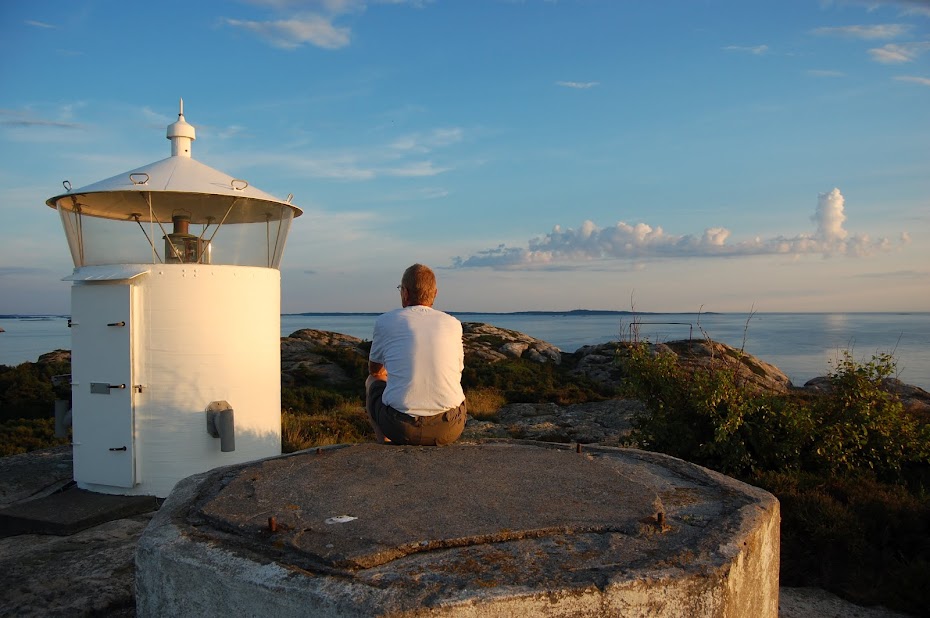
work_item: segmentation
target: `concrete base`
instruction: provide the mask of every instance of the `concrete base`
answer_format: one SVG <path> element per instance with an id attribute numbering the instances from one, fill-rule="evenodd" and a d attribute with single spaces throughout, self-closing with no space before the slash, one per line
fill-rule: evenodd
<path id="1" fill-rule="evenodd" d="M 85 491 L 74 486 L 63 491 L 29 501 L 15 504 L 0 510 L 0 538 L 21 534 L 47 534 L 67 536 L 103 523 L 153 511 L 158 508 L 158 500 L 152 496 L 128 496 L 101 494 Z"/>
<path id="2" fill-rule="evenodd" d="M 556 616 L 700 616 L 777 618 L 778 613 L 779 507 L 776 499 L 766 492 L 674 458 L 635 450 L 508 442 L 495 442 L 434 448 L 363 445 L 333 447 L 226 468 L 191 477 L 179 483 L 140 539 L 136 554 L 137 612 L 139 616 Z"/>

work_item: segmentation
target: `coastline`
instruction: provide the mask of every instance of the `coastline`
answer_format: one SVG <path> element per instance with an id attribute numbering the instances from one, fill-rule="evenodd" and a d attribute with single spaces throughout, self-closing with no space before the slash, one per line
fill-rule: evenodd
<path id="1" fill-rule="evenodd" d="M 463 322 L 479 322 L 524 333 L 571 353 L 585 346 L 637 337 L 654 342 L 693 338 L 698 339 L 710 338 L 743 350 L 780 368 L 797 385 L 827 374 L 846 351 L 859 360 L 868 361 L 873 354 L 889 353 L 895 358 L 901 381 L 930 390 L 930 312 L 773 313 L 671 313 L 573 309 L 565 311 L 473 312 L 450 312 Z M 42 354 L 55 349 L 70 349 L 70 333 L 65 314 L 5 316 L 0 314 L 0 327 L 7 331 L 0 334 L 0 364 L 11 365 L 34 361 Z M 281 314 L 280 335 L 285 337 L 302 328 L 325 330 L 370 340 L 377 312 L 301 312 Z"/>

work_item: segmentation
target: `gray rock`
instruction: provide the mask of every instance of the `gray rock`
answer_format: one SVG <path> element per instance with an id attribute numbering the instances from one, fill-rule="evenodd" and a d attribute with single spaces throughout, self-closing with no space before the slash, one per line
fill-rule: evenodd
<path id="1" fill-rule="evenodd" d="M 708 340 L 691 339 L 657 344 L 647 344 L 649 352 L 654 355 L 669 354 L 675 357 L 678 363 L 687 369 L 732 370 L 740 381 L 753 388 L 767 392 L 784 393 L 793 387 L 790 380 L 780 369 L 749 354 L 725 344 Z M 599 382 L 615 383 L 623 379 L 626 373 L 624 363 L 629 356 L 630 344 L 625 342 L 610 342 L 602 344 L 582 347 L 575 353 L 578 359 L 575 371 Z"/>
<path id="2" fill-rule="evenodd" d="M 557 365 L 562 362 L 562 351 L 547 342 L 531 337 L 520 332 L 475 322 L 463 322 L 463 338 L 465 347 L 466 357 L 470 356 L 486 362 L 496 362 L 509 358 L 524 358 L 537 363 L 546 363 L 551 362 Z"/>
<path id="3" fill-rule="evenodd" d="M 616 399 L 604 401 L 560 406 L 553 403 L 519 403 L 506 405 L 499 411 L 495 422 L 469 419 L 463 437 L 468 440 L 486 438 L 515 438 L 549 442 L 595 444 L 610 446 L 621 446 L 632 429 L 631 422 L 634 415 L 645 411 L 642 403 L 636 400 Z"/>
<path id="4" fill-rule="evenodd" d="M 105 523 L 69 536 L 21 535 L 0 539 L 0 570 L 3 574 L 3 593 L 0 597 L 0 616 L 84 616 L 89 615 L 134 616 L 134 553 L 137 542 L 153 513 Z"/>

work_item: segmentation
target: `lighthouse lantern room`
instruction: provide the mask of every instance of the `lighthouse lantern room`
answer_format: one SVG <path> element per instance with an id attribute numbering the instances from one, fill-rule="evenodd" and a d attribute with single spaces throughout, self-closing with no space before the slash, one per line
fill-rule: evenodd
<path id="1" fill-rule="evenodd" d="M 302 211 L 287 200 L 281 200 L 194 160 L 190 155 L 196 129 L 185 121 L 182 100 L 178 120 L 167 127 L 171 157 L 75 190 L 65 181 L 65 193 L 46 200 L 60 215 L 74 264 L 71 304 L 72 362 L 72 411 L 74 478 L 80 488 L 106 493 L 166 496 L 181 478 L 216 467 L 280 454 L 280 262 L 291 223 Z"/>

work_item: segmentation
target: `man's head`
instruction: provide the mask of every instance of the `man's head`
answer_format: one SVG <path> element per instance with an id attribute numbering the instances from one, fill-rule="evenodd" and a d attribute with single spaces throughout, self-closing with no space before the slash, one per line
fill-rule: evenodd
<path id="1" fill-rule="evenodd" d="M 401 282 L 401 293 L 404 307 L 415 305 L 432 306 L 437 292 L 435 275 L 431 269 L 421 264 L 414 264 L 405 270 Z"/>

